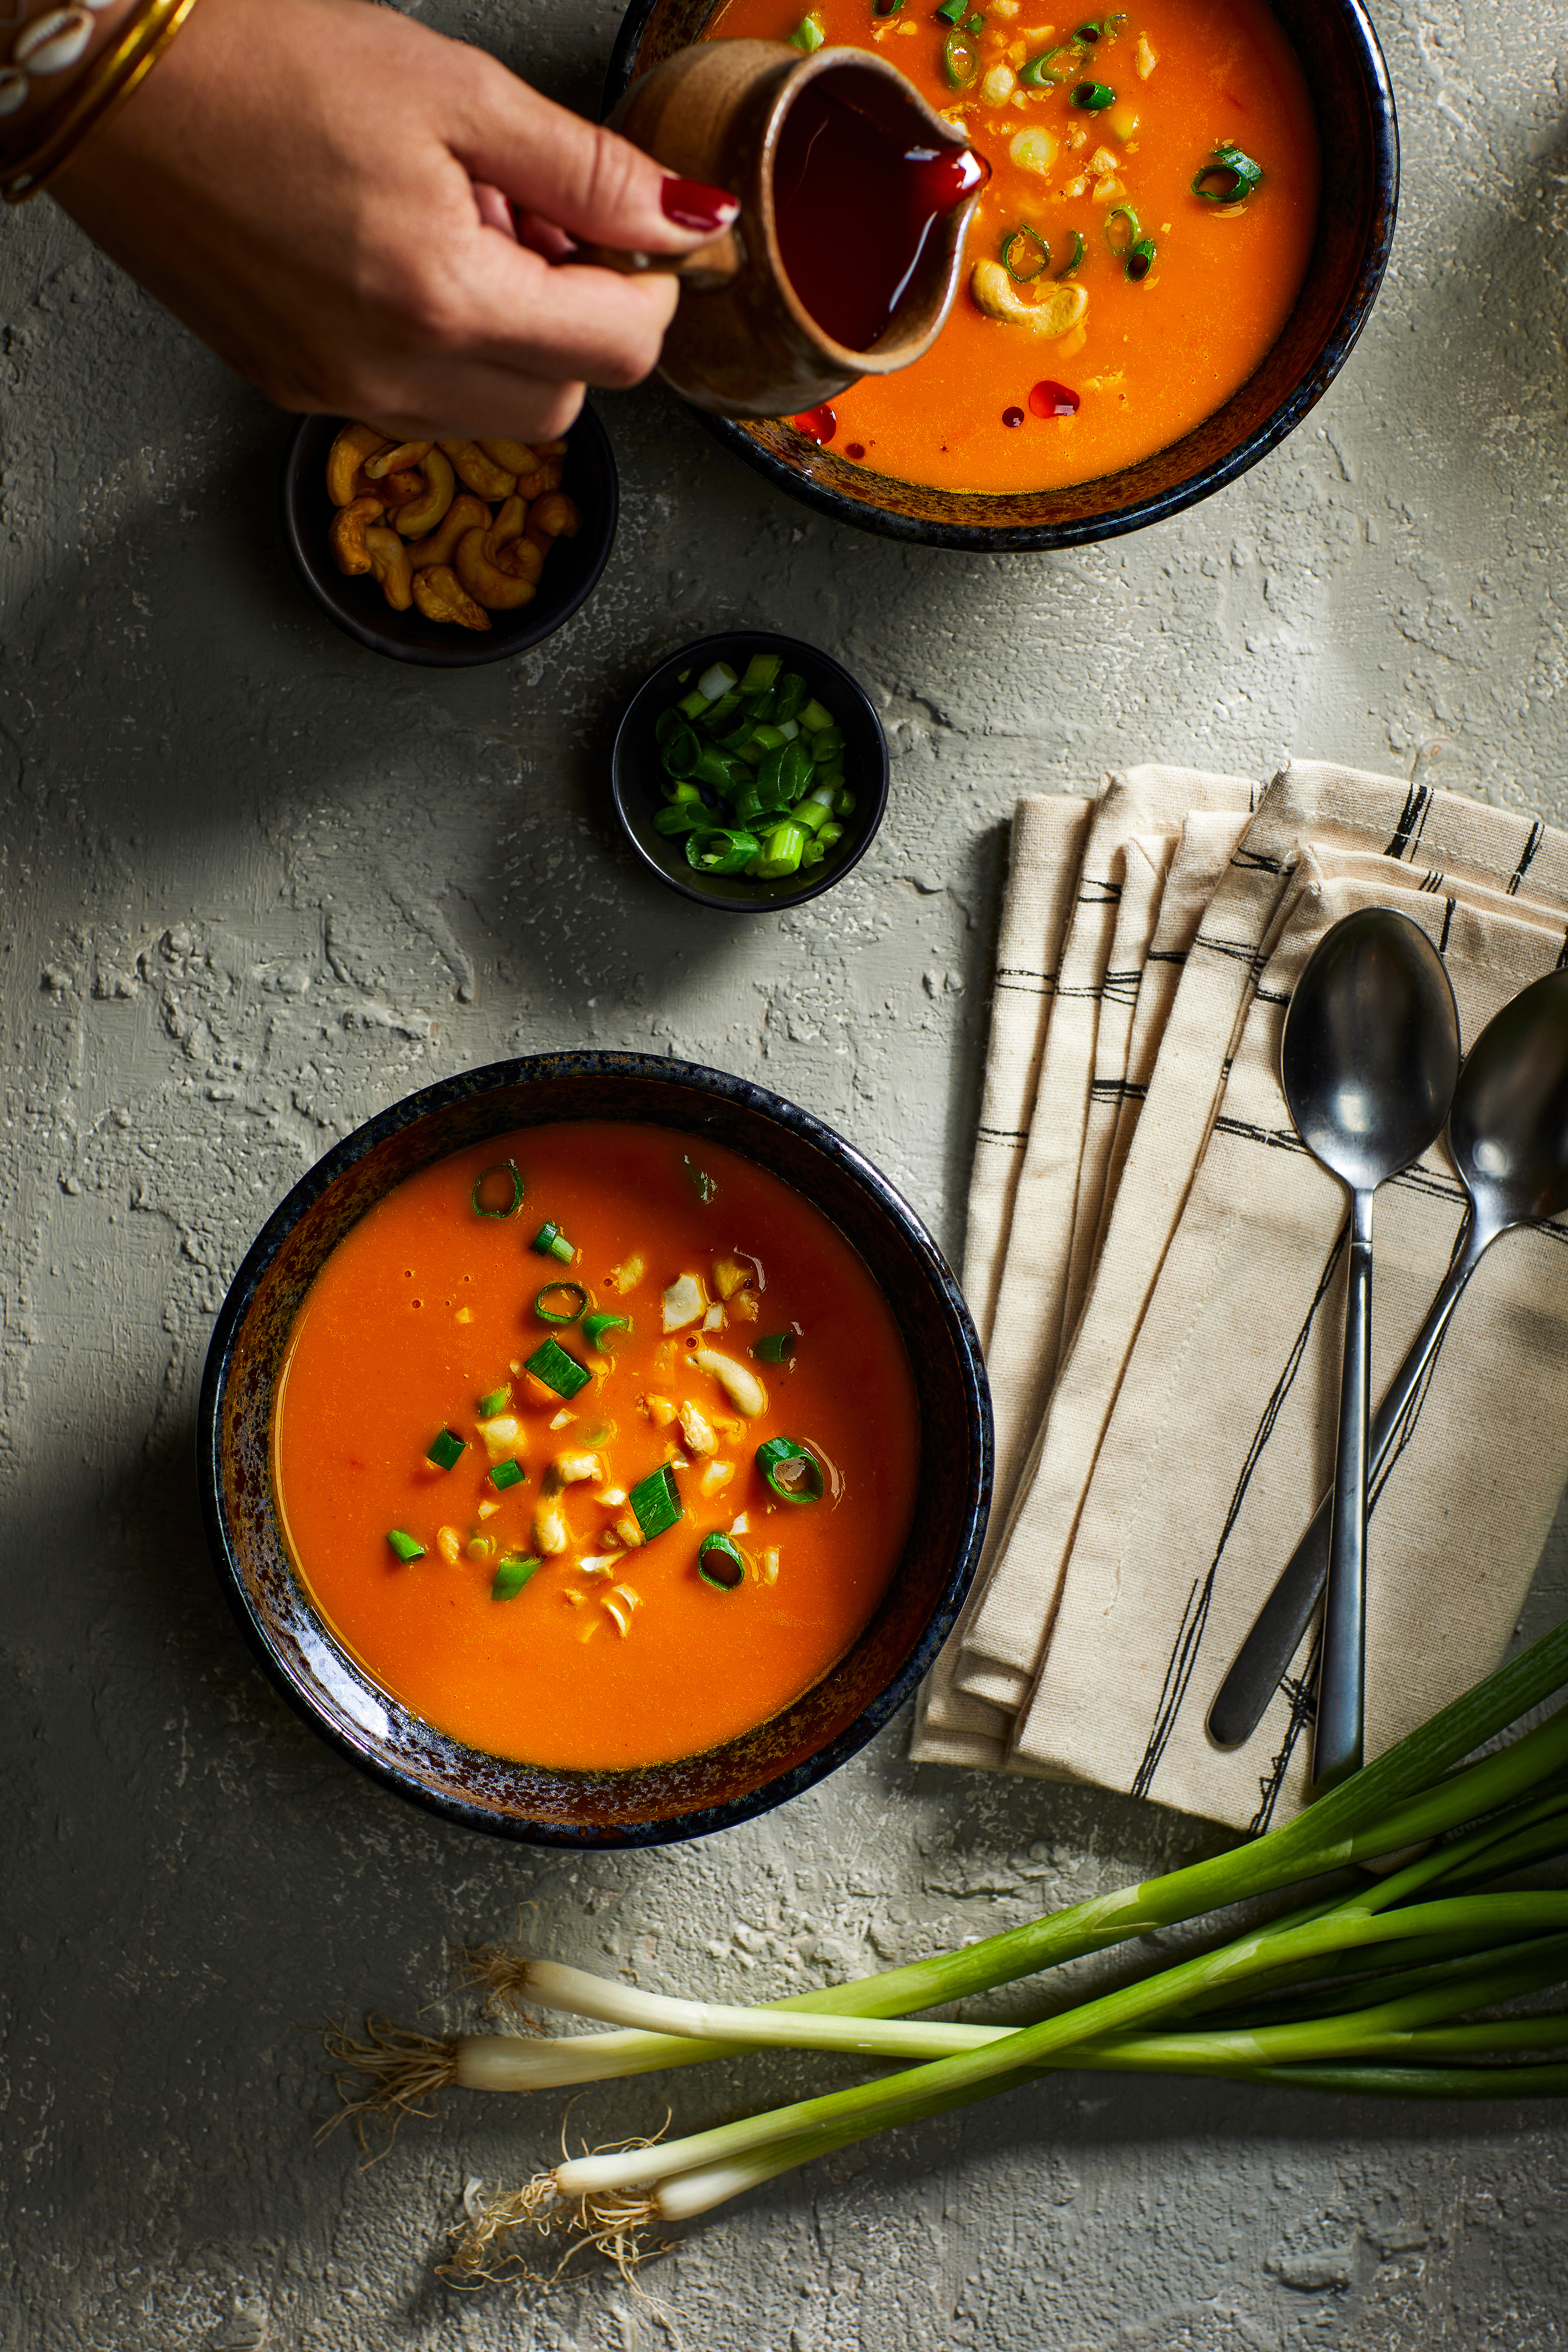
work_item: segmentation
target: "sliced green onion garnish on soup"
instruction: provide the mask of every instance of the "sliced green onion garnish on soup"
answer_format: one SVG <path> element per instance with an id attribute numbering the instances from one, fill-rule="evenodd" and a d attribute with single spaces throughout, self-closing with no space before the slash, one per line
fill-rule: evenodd
<path id="1" fill-rule="evenodd" d="M 491 1218 L 503 1218 L 515 1213 L 523 1201 L 525 1188 L 522 1174 L 510 1160 L 487 1168 L 476 1180 L 472 1191 L 472 1205 L 476 1213 Z"/>
<path id="2" fill-rule="evenodd" d="M 728 1592 L 737 1590 L 745 1580 L 746 1569 L 743 1557 L 727 1535 L 716 1532 L 708 1536 L 699 1548 L 698 1570 L 701 1580 L 714 1589 Z"/>
<path id="3" fill-rule="evenodd" d="M 589 1295 L 584 1286 L 574 1281 L 561 1281 L 545 1286 L 535 1297 L 534 1312 L 540 1319 L 555 1326 L 566 1326 L 576 1320 L 587 1307 Z"/>
<path id="4" fill-rule="evenodd" d="M 395 1528 L 387 1532 L 386 1541 L 400 1562 L 407 1563 L 426 1556 L 427 1549 L 405 1530 Z"/>
<path id="5" fill-rule="evenodd" d="M 583 1334 L 590 1347 L 604 1353 L 604 1338 L 607 1332 L 616 1329 L 632 1330 L 632 1325 L 629 1318 L 607 1312 L 597 1312 L 584 1316 L 582 1326 Z"/>
<path id="6" fill-rule="evenodd" d="M 448 1427 L 444 1427 L 426 1450 L 426 1458 L 432 1465 L 444 1471 L 450 1470 L 465 1450 L 466 1441 Z"/>
<path id="7" fill-rule="evenodd" d="M 491 1598 L 498 1601 L 509 1600 L 520 1593 L 543 1563 L 540 1557 L 514 1553 L 504 1556 L 498 1567 L 491 1587 Z"/>
<path id="8" fill-rule="evenodd" d="M 822 1466 L 807 1446 L 784 1436 L 766 1441 L 756 1452 L 755 1461 L 772 1492 L 781 1499 L 795 1505 L 819 1501 L 825 1489 Z"/>
<path id="9" fill-rule="evenodd" d="M 799 1335 L 794 1328 L 762 1336 L 752 1344 L 752 1354 L 759 1360 L 777 1363 L 787 1363 L 792 1360 Z"/>
<path id="10" fill-rule="evenodd" d="M 683 1508 L 668 1465 L 661 1467 L 634 1486 L 628 1498 L 645 1542 L 648 1542 L 678 1523 L 683 1516 Z"/>
<path id="11" fill-rule="evenodd" d="M 575 1255 L 574 1248 L 558 1225 L 547 1220 L 533 1239 L 531 1247 L 540 1254 L 552 1256 L 563 1263 L 570 1263 Z"/>
<path id="12" fill-rule="evenodd" d="M 526 1474 L 521 1465 L 515 1459 L 508 1458 L 494 1465 L 489 1474 L 492 1486 L 499 1491 L 503 1492 L 524 1482 Z"/>
<path id="13" fill-rule="evenodd" d="M 589 1372 L 551 1337 L 525 1360 L 525 1369 L 555 1394 L 566 1400 L 574 1397 L 591 1379 Z"/>

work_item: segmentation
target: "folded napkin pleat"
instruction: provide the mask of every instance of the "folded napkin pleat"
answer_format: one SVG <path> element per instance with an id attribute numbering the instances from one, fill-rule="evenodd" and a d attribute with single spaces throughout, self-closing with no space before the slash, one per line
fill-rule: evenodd
<path id="1" fill-rule="evenodd" d="M 1163 800 L 1134 827 L 1103 793 L 1079 835 L 1089 886 L 1136 872 L 1147 911 L 1097 930 L 1099 1024 L 1085 1047 L 1053 1006 L 1010 1220 L 994 1226 L 992 1348 L 1006 1349 L 1011 1467 L 970 1604 L 921 1696 L 915 1756 L 1099 1782 L 1244 1827 L 1279 1818 L 1304 1801 L 1315 1633 L 1309 1634 L 1252 1742 L 1226 1754 L 1203 1725 L 1215 1689 L 1326 1486 L 1331 1465 L 1342 1320 L 1344 1193 L 1295 1139 L 1278 1079 L 1279 1033 L 1296 974 L 1328 924 L 1358 905 L 1399 905 L 1424 925 L 1449 965 L 1467 1043 L 1507 998 L 1568 952 L 1568 836 L 1526 815 L 1346 768 L 1296 762 L 1277 776 L 1247 818 L 1247 787 L 1220 778 L 1178 814 Z M 1370 1547 L 1368 1753 L 1375 1753 L 1494 1664 L 1506 1643 L 1568 1468 L 1568 1386 L 1552 1375 L 1568 1336 L 1568 1228 L 1506 1236 L 1475 1276 L 1377 1498 Z M 1449 1261 L 1464 1202 L 1441 1145 L 1379 1195 L 1373 1327 L 1375 1382 L 1397 1366 Z M 1077 1166 L 1034 1133 L 1045 1105 L 1076 1099 L 1065 1085 L 1047 1087 L 1053 1050 L 1082 1097 Z M 1032 1372 L 1021 1343 L 1046 1261 L 1056 1269 L 1056 1328 L 1037 1332 Z M 1061 954 L 1062 973 L 1093 969 L 1087 938 L 1081 877 Z M 1137 965 L 1130 1013 L 1105 984 Z M 1036 921 L 1051 891 L 1035 877 Z M 1142 869 L 1164 863 L 1157 892 Z"/>

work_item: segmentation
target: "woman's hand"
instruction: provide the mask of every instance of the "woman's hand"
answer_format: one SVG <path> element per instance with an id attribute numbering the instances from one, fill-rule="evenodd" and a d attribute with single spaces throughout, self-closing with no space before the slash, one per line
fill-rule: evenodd
<path id="1" fill-rule="evenodd" d="M 668 273 L 629 278 L 570 260 L 574 239 L 658 254 L 690 251 L 726 227 L 739 207 L 721 192 L 671 177 L 637 148 L 546 100 L 487 55 L 363 0 L 204 0 L 140 89 L 54 181 L 52 193 L 92 238 L 218 353 L 285 408 L 354 415 L 401 438 L 453 433 L 540 439 L 561 434 L 579 410 L 585 384 L 629 386 L 654 367 L 679 290 Z"/>

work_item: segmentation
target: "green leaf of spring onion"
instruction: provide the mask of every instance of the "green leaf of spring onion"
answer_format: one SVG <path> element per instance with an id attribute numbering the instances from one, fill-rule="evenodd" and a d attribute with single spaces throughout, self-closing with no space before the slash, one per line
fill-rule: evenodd
<path id="1" fill-rule="evenodd" d="M 503 1492 L 524 1482 L 526 1474 L 521 1464 L 512 1458 L 507 1458 L 494 1465 L 489 1474 L 491 1484 L 498 1492 Z"/>
<path id="2" fill-rule="evenodd" d="M 1116 101 L 1116 92 L 1112 88 L 1096 80 L 1084 80 L 1075 86 L 1070 94 L 1069 104 L 1076 109 L 1098 113 L 1108 110 Z"/>
<path id="3" fill-rule="evenodd" d="M 1262 167 L 1232 142 L 1220 142 L 1191 183 L 1193 194 L 1206 204 L 1226 205 L 1246 201 L 1265 178 Z"/>
<path id="4" fill-rule="evenodd" d="M 602 1353 L 605 1351 L 604 1346 L 604 1335 L 612 1329 L 632 1330 L 631 1319 L 620 1315 L 605 1312 L 597 1312 L 584 1316 L 582 1326 L 583 1334 L 589 1346 Z"/>
<path id="5" fill-rule="evenodd" d="M 756 869 L 759 880 L 785 879 L 799 870 L 809 836 L 805 828 L 788 819 L 770 829 L 763 841 L 761 858 Z"/>
<path id="6" fill-rule="evenodd" d="M 773 697 L 774 723 L 786 727 L 796 721 L 808 698 L 806 681 L 798 672 L 785 672 L 775 687 Z"/>
<path id="7" fill-rule="evenodd" d="M 665 837 L 672 838 L 689 835 L 695 831 L 706 828 L 711 813 L 696 793 L 691 800 L 674 803 L 656 812 L 653 821 L 655 830 Z"/>
<path id="8" fill-rule="evenodd" d="M 822 729 L 835 724 L 832 714 L 818 701 L 814 698 L 805 704 L 798 713 L 800 726 L 808 733 L 814 733 Z"/>
<path id="9" fill-rule="evenodd" d="M 398 1560 L 405 1564 L 426 1556 L 426 1548 L 405 1530 L 395 1528 L 387 1532 L 386 1540 Z"/>
<path id="10" fill-rule="evenodd" d="M 433 1465 L 444 1471 L 448 1471 L 453 1467 L 466 1448 L 466 1441 L 448 1427 L 444 1427 L 427 1448 L 426 1458 Z"/>
<path id="11" fill-rule="evenodd" d="M 1136 242 L 1128 253 L 1124 264 L 1124 273 L 1128 279 L 1135 283 L 1142 282 L 1148 275 L 1157 257 L 1157 247 L 1152 239 L 1143 236 Z"/>
<path id="12" fill-rule="evenodd" d="M 701 1580 L 715 1590 L 730 1592 L 739 1589 L 745 1580 L 746 1565 L 743 1556 L 726 1534 L 715 1532 L 705 1538 L 698 1550 L 698 1572 Z"/>
<path id="13" fill-rule="evenodd" d="M 660 749 L 661 763 L 668 776 L 677 780 L 688 778 L 693 773 L 696 762 L 703 748 L 692 727 L 683 720 L 671 733 Z"/>
<path id="14" fill-rule="evenodd" d="M 525 1369 L 554 1393 L 564 1399 L 571 1399 L 590 1381 L 591 1374 L 552 1337 L 525 1360 Z"/>
<path id="15" fill-rule="evenodd" d="M 647 1475 L 630 1489 L 629 1501 L 645 1541 L 648 1542 L 678 1523 L 685 1514 L 668 1464 Z"/>
<path id="16" fill-rule="evenodd" d="M 523 1201 L 525 1188 L 523 1177 L 514 1162 L 510 1160 L 489 1167 L 475 1180 L 471 1198 L 475 1213 L 489 1218 L 504 1218 L 515 1213 Z"/>
<path id="17" fill-rule="evenodd" d="M 490 1419 L 503 1412 L 510 1397 L 510 1385 L 504 1385 L 486 1393 L 478 1402 L 478 1416 L 482 1421 Z"/>
<path id="18" fill-rule="evenodd" d="M 506 1601 L 517 1596 L 543 1564 L 540 1557 L 512 1553 L 503 1557 L 499 1564 L 491 1588 L 491 1598 L 497 1601 Z"/>
<path id="19" fill-rule="evenodd" d="M 1051 255 L 1048 241 L 1034 227 L 1026 224 L 1013 229 L 1003 240 L 1000 250 L 1003 265 L 1015 283 L 1027 284 L 1043 275 L 1049 268 Z"/>
<path id="20" fill-rule="evenodd" d="M 786 1364 L 792 1360 L 799 1335 L 795 1328 L 763 1336 L 753 1343 L 751 1351 L 753 1357 L 765 1361 Z"/>
<path id="21" fill-rule="evenodd" d="M 788 37 L 791 44 L 808 55 L 813 54 L 824 45 L 826 35 L 821 16 L 816 12 L 809 12 L 801 21 L 794 32 Z"/>
<path id="22" fill-rule="evenodd" d="M 942 4 L 935 10 L 936 17 L 951 26 L 960 25 L 968 10 L 969 0 L 942 0 Z"/>
<path id="23" fill-rule="evenodd" d="M 973 35 L 965 28 L 954 30 L 945 40 L 943 55 L 943 68 L 949 86 L 955 89 L 965 88 L 975 79 L 980 62 L 978 46 Z"/>
<path id="24" fill-rule="evenodd" d="M 769 1440 L 756 1449 L 755 1462 L 771 1491 L 780 1499 L 798 1506 L 820 1501 L 825 1488 L 821 1464 L 808 1447 L 790 1438 L 779 1437 Z"/>
<path id="25" fill-rule="evenodd" d="M 547 1221 L 541 1228 L 530 1245 L 538 1254 L 552 1256 L 561 1263 L 571 1263 L 575 1255 L 575 1249 L 562 1231 L 553 1222 Z"/>
<path id="26" fill-rule="evenodd" d="M 588 1307 L 589 1294 L 584 1286 L 574 1281 L 560 1281 L 547 1285 L 537 1293 L 534 1303 L 534 1311 L 539 1319 L 556 1326 L 569 1325 L 579 1318 Z"/>

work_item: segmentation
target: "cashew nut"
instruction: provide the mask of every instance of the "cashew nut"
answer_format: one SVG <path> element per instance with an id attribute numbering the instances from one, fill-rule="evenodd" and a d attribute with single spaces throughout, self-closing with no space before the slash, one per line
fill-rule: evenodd
<path id="1" fill-rule="evenodd" d="M 331 445 L 327 462 L 327 488 L 334 506 L 346 507 L 355 496 L 355 476 L 371 457 L 387 446 L 385 436 L 365 425 L 351 424 L 342 428 Z"/>
<path id="2" fill-rule="evenodd" d="M 543 546 L 560 537 L 575 538 L 580 529 L 580 516 L 573 499 L 558 488 L 537 499 L 529 509 L 526 529 L 528 538 Z"/>
<path id="3" fill-rule="evenodd" d="M 426 495 L 397 509 L 395 525 L 403 537 L 416 541 L 433 531 L 449 509 L 457 492 L 453 467 L 438 447 L 432 447 L 420 467 L 428 487 Z"/>
<path id="4" fill-rule="evenodd" d="M 376 496 L 357 498 L 339 509 L 330 528 L 329 538 L 333 558 L 340 571 L 351 576 L 370 572 L 373 559 L 366 543 L 367 527 L 383 522 L 385 512 L 384 501 Z"/>
<path id="5" fill-rule="evenodd" d="M 538 461 L 535 451 L 525 442 L 508 439 L 479 439 L 476 446 L 498 467 L 517 475 L 532 471 Z"/>
<path id="6" fill-rule="evenodd" d="M 566 456 L 569 445 L 565 437 L 558 437 L 532 445 L 536 456 L 542 460 L 563 459 Z"/>
<path id="7" fill-rule="evenodd" d="M 500 467 L 489 457 L 477 443 L 470 440 L 447 440 L 439 445 L 468 488 L 488 499 L 501 499 L 511 494 L 515 487 L 515 472 L 511 469 Z"/>
<path id="8" fill-rule="evenodd" d="M 541 458 L 531 472 L 519 476 L 516 489 L 525 499 L 533 500 L 549 491 L 558 488 L 563 478 L 563 466 L 559 460 Z"/>
<path id="9" fill-rule="evenodd" d="M 533 600 L 536 592 L 534 581 L 514 576 L 499 568 L 490 551 L 489 533 L 477 528 L 467 533 L 458 545 L 455 557 L 456 574 L 466 591 L 489 610 L 514 610 Z"/>
<path id="10" fill-rule="evenodd" d="M 412 602 L 413 570 L 408 549 L 395 530 L 384 527 L 366 529 L 363 537 L 373 573 L 382 588 L 386 603 L 395 611 L 407 611 Z"/>
<path id="11" fill-rule="evenodd" d="M 711 1374 L 724 1390 L 731 1402 L 742 1415 L 754 1417 L 766 1411 L 767 1392 L 763 1382 L 748 1367 L 715 1349 L 700 1346 L 693 1352 L 692 1360 L 697 1368 Z"/>
<path id="12" fill-rule="evenodd" d="M 458 494 L 436 531 L 410 544 L 408 552 L 415 569 L 451 564 L 459 540 L 474 528 L 489 528 L 489 509 L 470 492 Z"/>
<path id="13" fill-rule="evenodd" d="M 372 479 L 381 480 L 392 471 L 421 466 L 434 446 L 433 440 L 404 442 L 392 448 L 383 450 L 365 461 L 365 470 Z"/>
<path id="14" fill-rule="evenodd" d="M 491 625 L 487 614 L 466 594 L 454 572 L 447 566 L 432 566 L 416 572 L 413 583 L 414 604 L 426 618 L 437 622 L 453 622 L 476 631 L 489 631 Z"/>
<path id="15" fill-rule="evenodd" d="M 970 292 L 978 308 L 992 319 L 1025 325 L 1035 334 L 1054 341 L 1065 335 L 1084 317 L 1089 300 L 1087 292 L 1080 285 L 1056 284 L 1048 295 L 1037 302 L 1025 301 L 1017 293 L 1004 267 L 999 261 L 984 260 L 976 264 L 971 277 Z"/>

